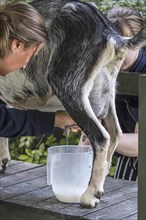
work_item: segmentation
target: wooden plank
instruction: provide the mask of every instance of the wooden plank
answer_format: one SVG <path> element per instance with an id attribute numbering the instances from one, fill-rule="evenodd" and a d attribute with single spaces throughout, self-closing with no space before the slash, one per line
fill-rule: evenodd
<path id="1" fill-rule="evenodd" d="M 123 201 L 105 208 L 92 213 L 92 214 L 86 216 L 82 219 L 101 220 L 101 219 L 104 220 L 110 219 L 113 220 L 118 220 L 123 218 L 126 217 L 128 218 L 133 212 L 133 214 L 137 213 L 135 211 L 137 208 L 137 197 L 132 197 L 134 198 L 128 199 L 125 201 L 127 202 Z M 124 209 L 124 213 L 123 211 Z"/>
<path id="2" fill-rule="evenodd" d="M 39 201 L 35 203 L 31 204 L 31 207 L 33 207 L 37 209 L 42 209 L 40 210 L 46 211 L 44 210 L 51 212 L 49 211 L 53 212 L 52 211 L 56 213 L 57 212 L 59 211 L 57 210 L 61 210 L 61 209 L 69 207 L 71 204 L 71 206 L 75 204 L 64 203 L 59 201 L 58 201 L 56 197 L 51 197 L 51 198 L 44 200 Z"/>
<path id="3" fill-rule="evenodd" d="M 146 158 L 145 160 L 146 154 L 146 73 L 144 76 L 144 74 L 139 76 L 139 152 L 138 171 L 138 179 L 139 177 L 138 184 L 138 218 L 139 220 L 146 219 Z"/>
<path id="4" fill-rule="evenodd" d="M 23 163 L 23 161 L 15 160 L 10 160 L 8 167 L 9 168 L 11 166 L 18 164 Z"/>
<path id="5" fill-rule="evenodd" d="M 132 215 L 122 219 L 123 220 L 137 220 L 137 214 L 134 214 Z"/>
<path id="6" fill-rule="evenodd" d="M 45 176 L 30 180 L 20 183 L 16 184 L 6 187 L 1 188 L 0 193 L 1 197 L 0 199 L 2 200 L 6 200 L 7 198 L 7 200 L 14 197 L 15 196 L 16 196 L 30 192 L 34 190 L 41 189 L 39 188 L 45 187 L 47 182 L 46 175 Z"/>
<path id="7" fill-rule="evenodd" d="M 30 206 L 32 204 L 40 201 L 43 200 L 53 197 L 54 195 L 51 187 L 47 186 L 44 187 L 36 190 L 19 195 L 16 196 L 9 199 L 4 200 L 12 204 L 19 205 Z"/>
<path id="8" fill-rule="evenodd" d="M 5 172 L 6 173 L 1 173 L 0 176 L 0 178 L 4 176 L 10 175 L 20 172 L 31 169 L 36 167 L 40 167 L 44 165 L 40 164 L 36 164 L 25 162 L 18 163 L 18 162 L 14 164 L 9 166 L 8 167 Z"/>
<path id="9" fill-rule="evenodd" d="M 128 185 L 135 184 L 133 181 L 121 180 L 120 178 L 120 180 L 115 178 L 107 177 L 106 176 L 106 180 L 104 186 L 105 193 L 112 191 L 111 192 L 114 190 L 119 189 Z M 111 183 L 112 181 L 112 185 Z"/>
<path id="10" fill-rule="evenodd" d="M 3 220 L 35 220 L 65 220 L 59 216 L 57 216 L 57 217 L 52 214 L 54 213 L 42 212 L 44 213 L 40 212 L 42 211 L 38 212 L 34 209 L 26 209 L 26 208 L 22 206 L 18 207 L 15 207 L 10 204 L 4 205 L 6 204 L 0 204 L 0 212 L 1 214 L 0 219 Z"/>
<path id="11" fill-rule="evenodd" d="M 42 176 L 46 175 L 46 166 L 42 166 L 40 167 L 35 167 L 26 171 L 25 171 L 11 175 L 1 177 L 0 181 L 1 187 L 1 188 L 4 187 L 9 186 L 23 182 L 29 180 L 34 179 L 38 177 L 44 177 Z"/>
<path id="12" fill-rule="evenodd" d="M 84 216 L 85 218 L 88 214 L 92 214 L 91 215 L 95 212 L 97 212 L 97 214 L 100 210 L 109 209 L 110 211 L 110 208 L 113 204 L 113 206 L 120 202 L 122 202 L 126 204 L 128 199 L 132 198 L 136 196 L 137 189 L 137 185 L 136 184 L 131 187 L 131 185 L 126 186 L 121 188 L 122 189 L 117 189 L 112 192 L 106 193 L 103 197 L 99 203 L 96 208 L 92 209 L 85 209 L 81 208 L 79 204 L 71 205 L 60 210 L 57 210 L 57 212 L 62 214 L 63 216 L 64 214 L 64 220 L 66 215 L 72 216 L 72 218 L 75 216 L 80 217 L 80 218 Z M 131 211 L 132 210 L 129 210 L 129 215 Z M 135 207 L 135 211 L 137 210 Z M 127 200 L 126 201 L 126 202 L 123 201 Z M 124 211 L 125 213 L 125 210 Z M 93 218 L 94 220 L 94 217 Z"/>
<path id="13" fill-rule="evenodd" d="M 138 96 L 138 86 L 139 74 L 141 73 L 131 72 L 120 72 L 117 79 L 118 83 L 118 87 L 117 88 L 118 94 L 129 95 L 133 95 Z"/>

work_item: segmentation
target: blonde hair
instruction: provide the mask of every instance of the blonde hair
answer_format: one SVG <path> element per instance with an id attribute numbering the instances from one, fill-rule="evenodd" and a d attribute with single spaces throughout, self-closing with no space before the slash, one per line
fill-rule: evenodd
<path id="1" fill-rule="evenodd" d="M 131 37 L 137 34 L 144 26 L 144 22 L 142 17 L 140 13 L 136 10 L 131 8 L 123 7 L 116 7 L 112 9 L 108 12 L 108 18 L 115 26 L 119 34 L 123 36 Z"/>
<path id="2" fill-rule="evenodd" d="M 29 47 L 29 46 L 34 44 L 39 45 L 42 43 L 46 44 L 45 43 L 47 38 L 47 33 L 44 21 L 40 14 L 30 5 L 24 2 L 12 2 L 12 3 L 0 5 L 0 58 L 3 58 L 8 50 L 11 40 L 16 39 L 17 39 L 25 44 L 25 47 Z"/>

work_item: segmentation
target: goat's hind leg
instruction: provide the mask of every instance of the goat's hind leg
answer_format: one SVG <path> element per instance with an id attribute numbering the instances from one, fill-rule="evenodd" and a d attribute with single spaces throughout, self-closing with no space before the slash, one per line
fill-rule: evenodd
<path id="1" fill-rule="evenodd" d="M 92 169 L 92 173 L 88 188 L 84 194 L 82 196 L 81 201 L 81 205 L 85 206 L 88 208 L 95 207 L 104 192 L 103 188 L 105 179 L 107 172 L 108 163 L 107 162 L 107 155 L 110 141 L 110 137 L 108 133 L 101 123 L 97 118 L 96 115 L 98 112 L 98 107 L 97 103 L 98 95 L 97 97 L 91 93 L 90 92 L 90 96 L 83 96 L 83 103 L 89 118 L 92 120 L 92 124 L 94 124 L 94 127 L 91 131 L 89 126 L 89 131 L 90 136 L 87 135 L 91 143 L 94 153 L 93 165 Z M 92 88 L 93 91 L 94 89 L 95 84 Z"/>
<path id="2" fill-rule="evenodd" d="M 104 126 L 108 132 L 110 136 L 110 143 L 107 155 L 108 168 L 107 172 L 108 174 L 109 168 L 110 168 L 113 154 L 117 146 L 119 140 L 122 134 L 122 133 L 117 116 L 115 108 L 115 103 L 114 99 L 112 99 L 110 105 L 109 110 L 107 116 L 102 121 L 102 122 Z"/>
<path id="3" fill-rule="evenodd" d="M 87 189 L 85 193 L 82 195 L 81 200 L 81 206 L 88 207 L 86 208 L 91 208 L 95 207 L 98 203 L 104 192 L 104 183 L 107 172 L 108 163 L 107 162 L 107 156 L 109 141 L 109 137 L 104 128 L 101 128 L 100 131 L 103 139 L 103 141 L 98 141 L 98 144 L 92 143 L 91 138 L 90 141 L 91 142 L 93 149 L 94 153 L 94 157 L 92 171 L 91 178 Z M 97 128 L 96 130 L 95 128 L 96 136 L 99 131 Z"/>

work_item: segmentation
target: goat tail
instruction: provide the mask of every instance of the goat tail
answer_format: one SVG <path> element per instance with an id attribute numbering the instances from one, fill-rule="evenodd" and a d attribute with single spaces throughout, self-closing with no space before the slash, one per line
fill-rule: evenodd
<path id="1" fill-rule="evenodd" d="M 138 32 L 135 36 L 131 37 L 123 37 L 119 35 L 116 35 L 116 47 L 125 47 L 129 49 L 133 49 L 134 50 L 139 48 L 144 47 L 146 46 L 146 26 Z"/>
<path id="2" fill-rule="evenodd" d="M 140 33 L 139 31 L 135 36 L 131 38 L 125 37 L 119 37 L 121 38 L 119 43 L 117 46 L 120 47 L 118 46 L 123 47 L 127 47 L 129 49 L 137 49 L 143 47 L 145 47 L 146 45 L 146 25 L 141 31 L 140 29 Z"/>
<path id="3" fill-rule="evenodd" d="M 146 46 L 146 27 L 144 27 L 140 32 L 128 41 L 128 47 L 132 49 L 133 47 L 133 49 L 142 47 Z"/>

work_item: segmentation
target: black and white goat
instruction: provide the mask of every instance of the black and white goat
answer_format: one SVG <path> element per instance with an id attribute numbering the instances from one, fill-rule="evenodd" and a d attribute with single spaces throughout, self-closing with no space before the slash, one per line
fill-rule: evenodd
<path id="1" fill-rule="evenodd" d="M 136 36 L 131 39 L 122 37 L 118 35 L 109 21 L 97 8 L 94 4 L 77 1 L 54 1 L 42 0 L 31 4 L 45 17 L 48 33 L 48 38 L 47 47 L 42 50 L 29 64 L 25 70 L 20 70 L 10 74 L 6 77 L 0 77 L 0 98 L 5 102 L 16 107 L 26 109 L 36 109 L 48 111 L 53 111 L 65 109 L 87 136 L 92 144 L 94 155 L 92 172 L 88 187 L 81 198 L 81 205 L 88 208 L 96 206 L 104 192 L 103 187 L 106 175 L 110 166 L 112 156 L 121 134 L 121 131 L 116 114 L 115 107 L 115 95 L 116 79 L 122 63 L 128 49 L 140 47 L 146 44 L 146 27 Z"/>

